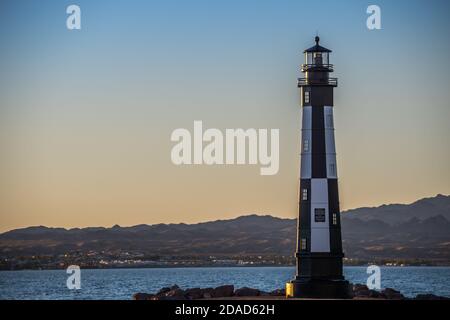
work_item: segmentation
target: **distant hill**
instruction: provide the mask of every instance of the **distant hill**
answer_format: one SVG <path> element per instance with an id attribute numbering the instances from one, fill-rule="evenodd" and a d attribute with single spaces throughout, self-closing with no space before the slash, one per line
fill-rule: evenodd
<path id="1" fill-rule="evenodd" d="M 73 229 L 68 230 L 59 228 L 35 227 L 13 230 L 0 235 L 0 253 L 12 252 L 16 254 L 59 253 L 71 250 L 112 250 L 116 249 L 141 251 L 159 255 L 175 255 L 179 254 L 188 255 L 269 253 L 279 253 L 280 248 L 288 254 L 295 242 L 295 220 L 289 219 L 283 219 L 267 216 L 250 215 L 228 220 L 223 220 L 194 224 L 169 224 L 141 225 L 130 227 L 95 228 Z"/>
<path id="2" fill-rule="evenodd" d="M 421 220 L 440 215 L 450 222 L 450 196 L 445 196 L 440 194 L 435 197 L 422 199 L 410 204 L 399 204 L 381 205 L 383 206 L 369 208 L 365 207 L 347 211 L 343 213 L 347 218 L 357 218 L 364 221 L 372 220 L 376 219 L 388 224 L 393 225 L 406 222 L 412 218 L 416 218 Z"/>
<path id="3" fill-rule="evenodd" d="M 0 234 L 0 257 L 23 255 L 58 254 L 76 250 L 83 252 L 109 250 L 130 250 L 156 255 L 249 255 L 253 254 L 270 255 L 292 255 L 295 249 L 296 227 L 296 219 L 284 219 L 268 216 L 249 215 L 227 220 L 220 220 L 195 224 L 171 224 L 139 225 L 131 227 L 115 226 L 111 228 L 97 227 L 68 229 L 60 228 L 51 228 L 40 226 L 14 230 Z M 359 208 L 342 213 L 342 225 L 344 249 L 347 257 L 362 259 L 432 259 L 450 262 L 450 196 L 439 195 L 432 198 L 425 198 L 408 205 L 393 204 L 372 208 Z"/>

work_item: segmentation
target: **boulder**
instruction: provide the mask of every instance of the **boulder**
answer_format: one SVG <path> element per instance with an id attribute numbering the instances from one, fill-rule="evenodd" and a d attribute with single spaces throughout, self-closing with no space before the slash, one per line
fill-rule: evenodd
<path id="1" fill-rule="evenodd" d="M 182 300 L 186 299 L 184 297 L 172 296 L 156 296 L 150 300 Z"/>
<path id="2" fill-rule="evenodd" d="M 232 285 L 224 285 L 222 286 L 216 287 L 214 290 L 214 297 L 231 297 L 233 294 L 234 290 L 234 286 Z"/>
<path id="3" fill-rule="evenodd" d="M 156 294 L 157 295 L 162 295 L 170 291 L 172 289 L 168 287 L 164 287 L 160 289 Z"/>
<path id="4" fill-rule="evenodd" d="M 234 296 L 240 297 L 257 296 L 285 296 L 285 289 L 277 289 L 270 292 L 261 291 L 257 289 L 245 287 L 234 290 L 234 285 L 225 285 L 214 288 L 194 288 L 183 290 L 177 285 L 172 285 L 174 286 L 161 288 L 156 294 L 138 293 L 133 294 L 133 300 L 178 300 L 189 299 L 189 300 L 206 298 L 205 299 L 229 297 Z M 371 290 L 364 284 L 354 284 L 352 287 L 352 293 L 354 297 L 359 298 L 385 299 L 394 300 L 405 300 L 410 299 L 405 297 L 398 291 L 391 288 L 387 288 L 381 291 Z M 450 300 L 450 298 L 439 296 L 432 294 L 419 294 L 413 299 L 418 300 Z"/>
<path id="5" fill-rule="evenodd" d="M 235 297 L 236 296 L 258 296 L 260 295 L 260 291 L 257 289 L 245 287 L 242 288 L 238 289 L 234 292 Z"/>
<path id="6" fill-rule="evenodd" d="M 352 288 L 354 298 L 355 297 L 369 297 L 371 293 L 367 286 L 362 284 L 354 284 Z"/>
<path id="7" fill-rule="evenodd" d="M 385 297 L 378 291 L 369 289 L 366 285 L 360 284 L 354 284 L 352 287 L 352 297 L 367 298 L 372 298 L 376 299 L 383 298 Z"/>
<path id="8" fill-rule="evenodd" d="M 212 288 L 204 288 L 206 289 L 202 289 L 203 293 L 203 298 L 208 299 L 213 298 L 215 293 L 215 290 Z"/>
<path id="9" fill-rule="evenodd" d="M 368 297 L 373 298 L 377 298 L 375 299 L 382 298 L 382 296 L 380 292 L 375 290 L 369 290 L 369 294 Z"/>
<path id="10" fill-rule="evenodd" d="M 354 292 L 361 291 L 365 291 L 369 290 L 367 286 L 362 284 L 353 284 L 352 289 Z"/>
<path id="11" fill-rule="evenodd" d="M 400 292 L 391 288 L 387 288 L 381 291 L 381 296 L 389 300 L 404 300 L 405 298 Z"/>
<path id="12" fill-rule="evenodd" d="M 136 300 L 152 300 L 152 298 L 156 295 L 144 293 L 136 293 L 133 295 L 133 299 Z"/>
<path id="13" fill-rule="evenodd" d="M 199 288 L 193 288 L 185 290 L 184 294 L 187 299 L 199 299 L 203 297 L 203 290 Z"/>
<path id="14" fill-rule="evenodd" d="M 285 296 L 286 292 L 285 294 L 285 289 L 276 289 L 272 291 L 268 294 L 270 295 L 273 296 Z"/>
<path id="15" fill-rule="evenodd" d="M 368 290 L 361 290 L 353 293 L 353 297 L 369 297 L 370 295 L 370 291 Z"/>
<path id="16" fill-rule="evenodd" d="M 184 294 L 185 294 L 184 290 L 183 290 L 179 288 L 174 288 L 176 289 L 172 289 L 164 294 L 163 296 L 166 297 L 171 297 L 176 298 L 183 299 L 185 298 Z"/>

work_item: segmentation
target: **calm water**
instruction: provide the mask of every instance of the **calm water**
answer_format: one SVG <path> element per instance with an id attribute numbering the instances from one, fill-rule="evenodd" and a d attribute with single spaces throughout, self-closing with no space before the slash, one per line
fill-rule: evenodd
<path id="1" fill-rule="evenodd" d="M 183 288 L 194 287 L 213 287 L 225 284 L 234 284 L 236 288 L 246 286 L 268 291 L 283 287 L 285 282 L 293 277 L 294 267 L 231 267 L 226 268 L 172 268 L 81 270 L 81 290 L 68 290 L 66 286 L 67 275 L 64 270 L 32 271 L 0 271 L 0 299 L 131 299 L 133 293 L 140 292 L 152 293 L 165 286 L 176 284 Z M 419 293 L 431 293 L 450 297 L 450 267 L 382 267 L 381 278 L 382 288 L 389 287 L 395 288 L 408 296 L 413 296 Z M 365 267 L 345 267 L 346 278 L 353 283 L 366 283 L 367 276 Z"/>

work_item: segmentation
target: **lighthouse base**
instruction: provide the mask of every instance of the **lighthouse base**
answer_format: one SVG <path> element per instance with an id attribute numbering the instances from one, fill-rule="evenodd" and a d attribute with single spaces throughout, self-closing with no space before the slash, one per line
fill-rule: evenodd
<path id="1" fill-rule="evenodd" d="M 296 279 L 286 283 L 286 296 L 294 298 L 308 298 L 331 299 L 348 299 L 352 298 L 350 285 L 348 281 L 339 279 L 335 280 L 329 279 Z"/>

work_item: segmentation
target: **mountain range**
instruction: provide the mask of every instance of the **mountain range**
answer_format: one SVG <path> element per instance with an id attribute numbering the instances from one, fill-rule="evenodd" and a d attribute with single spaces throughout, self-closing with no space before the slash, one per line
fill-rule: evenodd
<path id="1" fill-rule="evenodd" d="M 31 255 L 63 254 L 72 251 L 88 252 L 93 251 L 137 251 L 148 255 L 169 256 L 198 256 L 215 255 L 228 256 L 251 255 L 291 255 L 295 252 L 296 229 L 296 219 L 284 219 L 271 216 L 248 215 L 232 219 L 190 224 L 170 224 L 138 225 L 130 227 L 121 227 L 117 225 L 110 228 L 96 227 L 67 229 L 38 226 L 13 230 L 0 234 L 0 257 Z M 380 259 L 431 260 L 450 264 L 450 196 L 438 195 L 431 198 L 425 198 L 410 204 L 393 204 L 370 208 L 360 208 L 342 212 L 342 224 L 343 244 L 346 257 L 354 259 Z"/>

